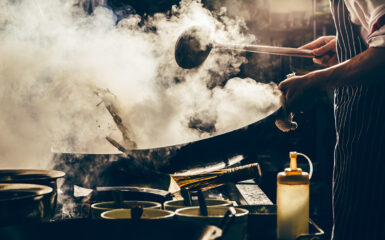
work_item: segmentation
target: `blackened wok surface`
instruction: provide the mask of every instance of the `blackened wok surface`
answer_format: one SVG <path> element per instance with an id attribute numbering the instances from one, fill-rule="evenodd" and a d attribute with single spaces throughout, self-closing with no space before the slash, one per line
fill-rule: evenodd
<path id="1" fill-rule="evenodd" d="M 120 154 L 82 154 L 64 153 L 56 154 L 55 159 L 55 169 L 61 170 L 67 173 L 67 182 L 90 188 L 101 186 L 132 185 L 131 183 L 141 186 L 163 189 L 167 190 L 169 179 L 168 174 L 187 169 L 206 166 L 210 164 L 221 162 L 226 162 L 228 158 L 241 154 L 245 156 L 249 156 L 257 152 L 272 146 L 281 147 L 277 144 L 284 134 L 275 127 L 275 121 L 281 110 L 281 108 L 272 114 L 261 120 L 247 126 L 224 134 L 201 140 L 189 143 L 159 148 L 133 150 L 127 158 Z"/>

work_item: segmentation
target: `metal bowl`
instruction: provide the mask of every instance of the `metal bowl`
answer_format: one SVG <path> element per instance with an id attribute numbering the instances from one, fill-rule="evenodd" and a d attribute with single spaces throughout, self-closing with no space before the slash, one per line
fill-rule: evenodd
<path id="1" fill-rule="evenodd" d="M 211 206 L 207 207 L 208 213 L 207 217 L 200 214 L 200 207 L 188 207 L 179 209 L 175 212 L 177 220 L 192 222 L 198 222 L 210 225 L 213 225 L 221 227 L 224 217 L 229 209 L 229 207 L 223 207 Z M 245 209 L 238 208 L 234 208 L 236 212 L 233 220 L 228 220 L 228 231 L 223 233 L 222 240 L 241 239 L 245 239 L 247 232 L 247 223 L 249 211 Z"/>
<path id="2" fill-rule="evenodd" d="M 175 211 L 179 209 L 189 207 L 184 205 L 184 201 L 182 200 L 171 200 L 164 203 L 164 207 L 166 210 Z M 207 206 L 232 206 L 233 204 L 232 202 L 227 200 L 213 199 L 205 199 Z M 192 205 L 190 206 L 199 206 L 199 204 L 198 200 L 192 200 Z"/>
<path id="3" fill-rule="evenodd" d="M 46 219 L 46 213 L 45 209 L 44 198 L 52 193 L 53 189 L 47 186 L 34 184 L 0 184 L 0 225 L 4 225 L 18 223 L 22 223 L 32 221 L 40 221 Z"/>
<path id="4" fill-rule="evenodd" d="M 103 202 L 95 203 L 91 205 L 91 217 L 94 219 L 98 219 L 102 218 L 100 216 L 103 212 L 116 209 L 128 209 L 136 207 L 148 208 L 155 209 L 161 209 L 161 204 L 156 202 L 144 201 L 123 201 L 119 204 L 115 202 L 111 201 L 109 202 Z"/>
<path id="5" fill-rule="evenodd" d="M 160 220 L 158 221 L 165 220 L 169 220 L 173 218 L 175 214 L 174 212 L 165 210 L 156 209 L 152 209 L 146 208 L 147 209 L 143 209 L 143 213 L 140 218 L 140 219 L 151 220 Z M 102 213 L 101 216 L 103 219 L 112 220 L 125 220 L 132 219 L 132 214 L 131 216 L 132 209 L 117 209 L 108 211 Z"/>
<path id="6" fill-rule="evenodd" d="M 23 183 L 44 185 L 52 188 L 54 190 L 49 194 L 45 195 L 43 199 L 45 213 L 44 214 L 45 220 L 51 219 L 54 215 L 56 210 L 57 200 L 57 179 L 65 176 L 65 173 L 61 171 L 51 170 L 45 170 L 23 169 L 0 169 L 0 183 L 10 184 L 11 183 Z"/>

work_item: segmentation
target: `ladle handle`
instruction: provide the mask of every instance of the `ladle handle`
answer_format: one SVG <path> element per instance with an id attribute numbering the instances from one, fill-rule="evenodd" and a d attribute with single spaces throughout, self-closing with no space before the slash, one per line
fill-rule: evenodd
<path id="1" fill-rule="evenodd" d="M 250 45 L 234 44 L 218 43 L 214 43 L 213 46 L 215 48 L 226 49 L 242 51 L 259 53 L 263 53 L 275 55 L 288 56 L 300 57 L 307 58 L 313 58 L 315 57 L 311 50 L 294 48 L 284 47 L 280 47 L 261 45 Z"/>
<path id="2" fill-rule="evenodd" d="M 200 215 L 204 216 L 208 216 L 208 213 L 207 204 L 202 191 L 200 188 L 197 192 L 198 197 L 199 209 Z"/>
<path id="3" fill-rule="evenodd" d="M 184 207 L 185 206 L 192 206 L 192 202 L 191 195 L 190 191 L 186 188 L 181 188 L 181 190 L 180 191 L 183 198 Z"/>

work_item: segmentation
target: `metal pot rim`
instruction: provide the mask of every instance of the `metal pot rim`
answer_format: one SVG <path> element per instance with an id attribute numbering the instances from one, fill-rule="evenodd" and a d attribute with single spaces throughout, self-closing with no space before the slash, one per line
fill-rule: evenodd
<path id="1" fill-rule="evenodd" d="M 59 178 L 65 177 L 65 173 L 61 171 L 53 170 L 31 169 L 1 169 L 0 172 L 0 183 L 2 183 L 20 182 L 20 183 L 28 181 L 45 180 L 53 180 Z M 14 176 L 18 176 L 15 179 Z"/>
<path id="2" fill-rule="evenodd" d="M 207 204 L 211 207 L 212 206 L 227 206 L 232 204 L 232 202 L 228 200 L 216 199 L 205 199 L 206 203 Z M 166 205 L 168 206 L 185 208 L 188 207 L 194 207 L 192 206 L 187 206 L 183 205 L 183 200 L 169 200 L 164 203 L 165 207 Z M 197 204 L 193 206 L 199 206 L 198 204 L 198 200 L 192 200 L 193 202 Z M 213 203 L 215 204 L 213 205 L 209 205 Z M 181 205 L 176 205 L 179 204 Z"/>
<path id="3" fill-rule="evenodd" d="M 8 198 L 0 199 L 0 203 L 2 203 L 10 201 L 20 200 L 25 199 L 38 197 L 42 197 L 45 195 L 50 194 L 53 190 L 52 188 L 44 185 L 32 184 L 21 184 L 17 183 L 3 184 L 0 183 L 0 192 L 13 192 L 28 193 L 25 195 L 12 197 Z"/>
<path id="4" fill-rule="evenodd" d="M 132 200 L 125 200 L 121 202 L 123 203 L 122 204 L 136 203 L 143 204 L 152 204 L 152 206 L 147 207 L 143 207 L 143 209 L 146 208 L 154 208 L 161 207 L 161 204 L 157 202 L 150 201 Z M 102 206 L 108 204 L 113 204 L 116 202 L 112 201 L 107 201 L 103 202 L 93 203 L 91 206 L 92 209 L 99 210 L 114 210 L 117 208 L 106 207 Z M 122 209 L 121 207 L 120 209 Z M 125 209 L 124 207 L 123 209 Z"/>
<path id="5" fill-rule="evenodd" d="M 150 212 L 148 213 L 155 212 L 159 212 L 166 214 L 166 215 L 159 216 L 148 218 L 142 218 L 140 219 L 151 220 L 160 220 L 174 217 L 175 215 L 175 213 L 171 211 L 167 210 L 156 209 L 148 208 L 144 208 L 143 210 L 143 214 L 145 212 Z M 112 210 L 106 211 L 101 214 L 101 216 L 103 219 L 112 220 L 126 220 L 131 219 L 131 216 L 126 218 L 119 218 L 109 217 L 108 215 L 112 213 L 119 212 L 128 213 L 126 214 L 131 214 L 131 209 L 116 209 Z"/>
<path id="6" fill-rule="evenodd" d="M 178 209 L 175 213 L 177 217 L 183 217 L 193 219 L 200 219 L 204 218 L 213 219 L 221 219 L 224 217 L 221 215 L 210 215 L 210 210 L 219 210 L 223 211 L 223 215 L 226 212 L 229 207 L 225 206 L 208 206 L 207 208 L 209 212 L 209 215 L 207 216 L 196 215 L 183 213 L 185 211 L 191 210 L 195 210 L 199 211 L 199 206 L 195 206 L 197 207 L 189 207 Z M 238 212 L 235 214 L 236 218 L 248 217 L 249 211 L 246 209 L 239 208 L 235 207 L 235 210 Z"/>

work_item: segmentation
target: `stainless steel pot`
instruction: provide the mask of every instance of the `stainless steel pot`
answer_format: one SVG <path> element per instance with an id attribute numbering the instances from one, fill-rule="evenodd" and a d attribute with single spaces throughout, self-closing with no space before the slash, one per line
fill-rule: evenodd
<path id="1" fill-rule="evenodd" d="M 193 222 L 200 222 L 205 224 L 212 225 L 221 226 L 224 220 L 226 213 L 229 209 L 229 207 L 220 206 L 222 207 L 215 206 L 207 207 L 208 212 L 207 216 L 202 216 L 199 207 L 190 207 L 178 209 L 175 214 L 177 220 Z M 238 208 L 234 208 L 235 212 L 233 220 L 229 221 L 228 226 L 228 231 L 223 233 L 222 239 L 225 240 L 237 239 L 242 240 L 246 239 L 247 229 L 247 223 L 249 211 L 245 209 Z"/>
<path id="2" fill-rule="evenodd" d="M 44 201 L 45 197 L 52 194 L 53 189 L 47 186 L 34 184 L 0 184 L 0 225 L 7 225 L 17 223 L 23 223 L 33 221 L 39 221 L 43 220 L 47 218 L 45 209 L 45 205 Z"/>
<path id="3" fill-rule="evenodd" d="M 57 179 L 65 176 L 65 173 L 61 171 L 51 170 L 43 170 L 21 169 L 2 169 L 0 172 L 0 183 L 10 184 L 13 183 L 23 183 L 44 185 L 52 188 L 52 192 L 44 196 L 43 200 L 44 206 L 44 216 L 45 220 L 51 219 L 54 215 L 56 210 L 57 200 Z"/>

